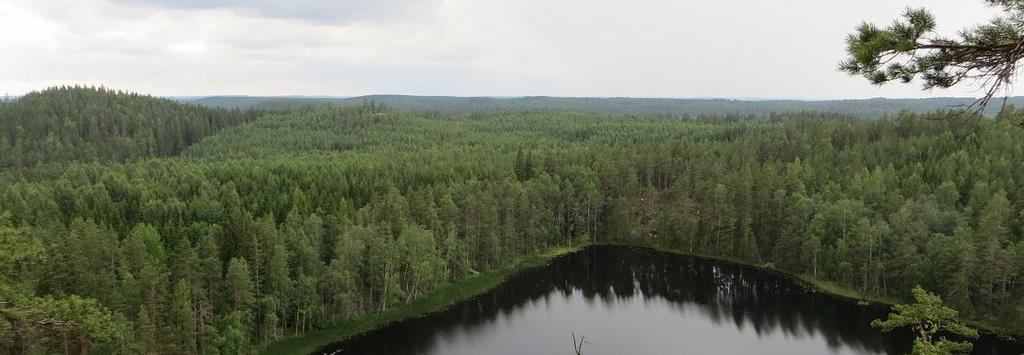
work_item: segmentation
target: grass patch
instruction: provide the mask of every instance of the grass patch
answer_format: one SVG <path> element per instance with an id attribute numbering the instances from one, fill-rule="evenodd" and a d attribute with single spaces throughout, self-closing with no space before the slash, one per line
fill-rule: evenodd
<path id="1" fill-rule="evenodd" d="M 849 288 L 832 281 L 820 279 L 808 274 L 801 274 L 799 275 L 790 275 L 806 286 L 811 288 L 816 291 L 838 297 L 855 301 L 859 303 L 873 303 L 885 305 L 891 305 L 899 303 L 898 300 L 888 297 L 884 297 L 866 294 L 854 289 Z"/>
<path id="2" fill-rule="evenodd" d="M 385 326 L 390 323 L 417 317 L 440 311 L 456 303 L 486 292 L 499 285 L 512 275 L 521 270 L 541 266 L 554 258 L 581 250 L 585 245 L 552 247 L 530 256 L 518 258 L 506 267 L 481 273 L 442 287 L 414 300 L 410 303 L 396 306 L 384 312 L 374 313 L 339 323 L 333 326 L 274 342 L 262 349 L 261 354 L 271 355 L 282 354 L 308 354 L 330 344 L 341 341 L 356 335 Z"/>

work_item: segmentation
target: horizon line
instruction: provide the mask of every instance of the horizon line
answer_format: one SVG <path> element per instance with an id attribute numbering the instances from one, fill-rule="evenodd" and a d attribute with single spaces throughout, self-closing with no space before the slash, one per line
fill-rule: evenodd
<path id="1" fill-rule="evenodd" d="M 835 98 L 795 98 L 773 97 L 753 97 L 703 96 L 569 96 L 547 95 L 464 95 L 424 94 L 397 94 L 375 93 L 345 96 L 347 95 L 321 95 L 287 94 L 260 95 L 250 94 L 223 94 L 201 95 L 151 95 L 155 97 L 178 99 L 198 99 L 224 97 L 233 98 L 279 98 L 310 99 L 348 99 L 379 96 L 422 97 L 469 99 L 477 98 L 500 99 L 546 98 L 565 99 L 641 99 L 664 100 L 718 100 L 741 101 L 792 101 L 811 102 L 844 101 L 889 100 L 918 100 L 941 99 L 977 99 L 976 97 L 964 96 L 899 97 L 886 97 L 882 96 L 870 97 Z M 1005 96 L 1009 98 L 1016 98 L 1024 96 Z"/>

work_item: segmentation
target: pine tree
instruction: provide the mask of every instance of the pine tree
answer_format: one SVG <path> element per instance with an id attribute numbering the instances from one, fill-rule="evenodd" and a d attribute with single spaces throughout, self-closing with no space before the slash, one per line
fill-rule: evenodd
<path id="1" fill-rule="evenodd" d="M 195 318 L 193 312 L 193 306 L 191 302 L 191 293 L 185 280 L 179 280 L 174 290 L 168 303 L 167 318 L 167 333 L 169 337 L 168 343 L 172 345 L 174 353 L 183 354 L 195 354 L 197 351 L 196 328 Z"/>
<path id="2" fill-rule="evenodd" d="M 135 350 L 142 354 L 156 354 L 160 352 L 156 341 L 156 336 L 157 328 L 154 322 L 146 310 L 146 307 L 140 307 L 135 324 L 135 332 L 134 336 L 136 348 Z"/>
<path id="3" fill-rule="evenodd" d="M 1007 225 L 1010 215 L 1010 206 L 1004 192 L 1000 191 L 994 194 L 982 211 L 979 217 L 977 237 L 977 265 L 975 279 L 976 291 L 979 304 L 985 305 L 987 311 L 998 312 L 1007 301 L 1008 291 L 1006 286 L 1013 272 L 1012 262 L 1009 254 L 1004 248 L 1004 243 L 1007 243 L 1009 230 Z"/>
<path id="4" fill-rule="evenodd" d="M 244 313 L 249 312 L 254 300 L 254 289 L 248 264 L 244 259 L 234 258 L 230 260 L 228 268 L 224 278 L 224 282 L 229 303 L 232 311 Z"/>
<path id="5" fill-rule="evenodd" d="M 965 353 L 969 353 L 973 347 L 971 343 L 949 340 L 938 332 L 947 332 L 960 336 L 971 338 L 977 338 L 978 334 L 976 330 L 962 323 L 958 318 L 958 312 L 943 305 L 941 298 L 924 290 L 920 286 L 916 286 L 912 291 L 914 303 L 910 304 L 895 305 L 892 312 L 886 320 L 874 320 L 871 325 L 886 332 L 903 327 L 911 327 L 917 335 L 913 347 L 913 354 L 930 355 L 941 355 Z"/>

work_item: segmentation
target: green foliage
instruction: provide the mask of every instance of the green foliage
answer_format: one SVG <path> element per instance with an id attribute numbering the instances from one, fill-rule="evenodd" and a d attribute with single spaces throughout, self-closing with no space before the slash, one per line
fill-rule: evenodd
<path id="1" fill-rule="evenodd" d="M 24 95 L 14 102 L 0 105 L 0 167 L 22 167 L 44 162 L 86 161 L 125 161 L 139 158 L 176 155 L 201 139 L 222 129 L 255 119 L 259 114 L 255 111 L 210 109 L 195 105 L 183 105 L 169 100 L 106 89 L 105 88 L 77 87 L 57 87 Z"/>
<path id="2" fill-rule="evenodd" d="M 7 353 L 43 353 L 53 349 L 60 349 L 65 352 L 84 353 L 123 350 L 129 342 L 124 336 L 130 333 L 131 325 L 121 315 L 113 313 L 94 300 L 73 295 L 61 298 L 32 296 L 19 291 L 11 290 L 4 284 L 0 284 L 0 349 Z"/>
<path id="3" fill-rule="evenodd" d="M 168 328 L 166 334 L 170 336 L 168 340 L 172 353 L 183 354 L 195 354 L 197 350 L 196 327 L 193 306 L 190 300 L 192 294 L 184 280 L 179 280 L 168 302 Z"/>
<path id="4" fill-rule="evenodd" d="M 225 277 L 225 281 L 226 291 L 231 309 L 235 312 L 245 312 L 249 310 L 254 300 L 254 291 L 248 264 L 245 260 L 235 258 L 230 261 Z"/>
<path id="5" fill-rule="evenodd" d="M 457 115 L 389 111 L 378 107 L 316 107 L 277 112 L 203 138 L 175 156 L 134 161 L 66 162 L 3 170 L 0 177 L 0 240 L 14 246 L 0 250 L 0 283 L 19 299 L 88 300 L 97 313 L 121 321 L 126 339 L 93 341 L 142 353 L 247 353 L 275 340 L 395 309 L 457 281 L 506 267 L 511 261 L 547 248 L 590 242 L 644 243 L 762 264 L 880 297 L 901 297 L 900 292 L 920 283 L 940 294 L 968 318 L 1020 328 L 1024 315 L 1011 311 L 1024 303 L 1024 239 L 1024 192 L 1016 184 L 1024 166 L 1015 163 L 1024 152 L 1024 133 L 1001 119 L 952 124 L 928 115 L 907 114 L 893 119 L 861 120 L 834 114 L 806 113 L 692 118 L 551 111 L 506 112 Z M 0 325 L 3 350 L 59 353 L 61 345 L 34 333 L 14 336 L 10 321 Z M 94 329 L 85 338 L 105 340 L 106 329 Z"/>
<path id="6" fill-rule="evenodd" d="M 968 342 L 953 341 L 939 335 L 940 330 L 956 335 L 975 339 L 978 335 L 976 330 L 960 322 L 957 311 L 943 305 L 941 298 L 925 290 L 917 285 L 912 291 L 914 303 L 897 305 L 893 306 L 893 313 L 885 320 L 874 320 L 871 325 L 887 332 L 897 328 L 908 327 L 912 328 L 917 335 L 914 344 L 912 353 L 916 355 L 940 355 L 964 353 L 969 353 L 973 346 Z"/>
<path id="7" fill-rule="evenodd" d="M 152 317 L 150 317 L 145 307 L 140 307 L 134 326 L 134 346 L 132 350 L 141 354 L 155 354 L 159 352 L 157 341 L 157 329 Z"/>
<path id="8" fill-rule="evenodd" d="M 300 109 L 315 105 L 335 104 L 362 108 L 361 103 L 368 100 L 402 111 L 414 111 L 435 112 L 447 115 L 465 115 L 525 111 L 552 111 L 600 113 L 626 115 L 631 114 L 664 115 L 684 117 L 709 116 L 764 115 L 775 113 L 798 112 L 832 112 L 850 114 L 866 117 L 878 117 L 895 115 L 905 111 L 924 113 L 947 109 L 953 106 L 970 104 L 974 99 L 964 97 L 958 98 L 892 99 L 880 98 L 845 100 L 800 101 L 792 100 L 679 99 L 669 98 L 604 98 L 532 96 L 526 97 L 460 97 L 381 95 L 369 95 L 360 97 L 342 98 L 307 98 L 247 96 L 241 97 L 213 96 L 182 101 L 217 108 L 255 108 L 272 112 Z M 1018 106 L 1024 106 L 1024 97 L 1009 97 L 1009 102 Z M 985 111 L 993 116 L 1000 111 L 997 106 Z"/>
<path id="9" fill-rule="evenodd" d="M 250 342 L 248 325 L 245 319 L 248 317 L 242 312 L 238 311 L 234 311 L 229 313 L 221 319 L 218 329 L 218 335 L 214 340 L 214 347 L 211 349 L 216 349 L 220 355 L 233 355 L 250 353 Z"/>
<path id="10" fill-rule="evenodd" d="M 0 284 L 12 286 L 17 289 L 30 290 L 35 287 L 31 284 L 39 275 L 30 274 L 46 261 L 46 249 L 41 241 L 28 235 L 28 229 L 16 227 L 11 224 L 9 213 L 3 211 L 0 215 L 0 245 L 6 246 L 0 250 Z"/>
<path id="11" fill-rule="evenodd" d="M 840 64 L 840 69 L 852 75 L 860 75 L 877 85 L 896 80 L 907 83 L 918 77 L 922 78 L 924 89 L 952 87 L 966 80 L 979 79 L 986 87 L 986 94 L 980 103 L 985 103 L 1004 86 L 1009 84 L 1024 53 L 1020 50 L 1024 35 L 1020 30 L 1024 20 L 1024 3 L 1019 0 L 987 0 L 990 5 L 1000 8 L 1003 13 L 987 23 L 961 31 L 956 39 L 935 35 L 936 22 L 933 16 L 925 9 L 907 9 L 902 18 L 883 28 L 864 22 L 847 39 L 848 58 Z"/>

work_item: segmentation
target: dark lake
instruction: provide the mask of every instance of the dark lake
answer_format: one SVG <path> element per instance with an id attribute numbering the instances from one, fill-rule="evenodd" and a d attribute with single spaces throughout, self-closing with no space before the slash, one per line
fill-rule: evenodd
<path id="1" fill-rule="evenodd" d="M 494 290 L 434 314 L 389 325 L 321 350 L 325 353 L 356 354 L 568 354 L 574 354 L 572 335 L 585 336 L 584 355 L 622 354 L 908 354 L 912 340 L 909 332 L 881 333 L 869 326 L 871 320 L 886 316 L 888 307 L 863 305 L 811 291 L 787 277 L 757 268 L 639 248 L 618 246 L 597 246 L 553 260 L 546 266 L 520 272 Z M 975 341 L 976 354 L 1023 354 L 1024 345 L 986 336 Z"/>

